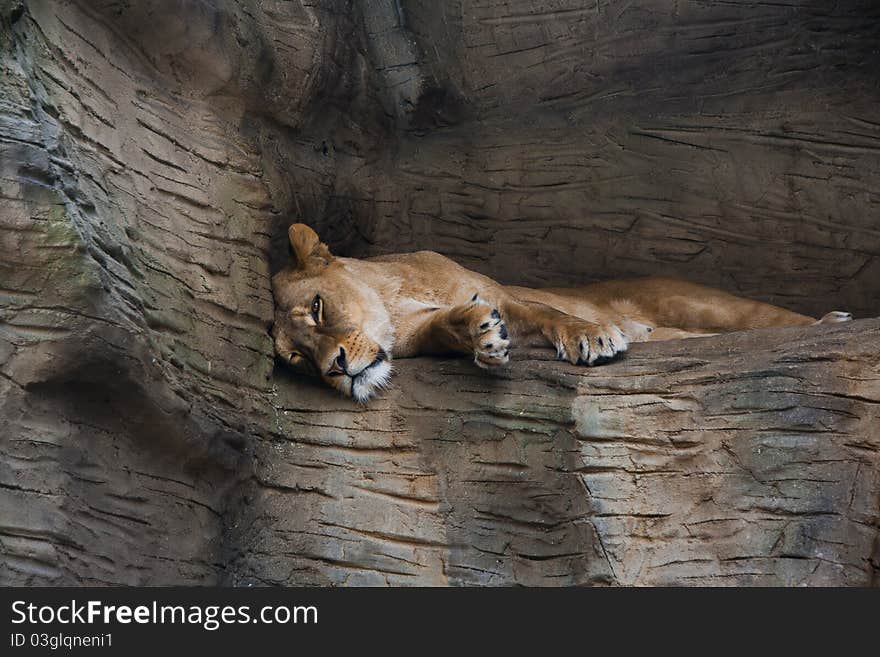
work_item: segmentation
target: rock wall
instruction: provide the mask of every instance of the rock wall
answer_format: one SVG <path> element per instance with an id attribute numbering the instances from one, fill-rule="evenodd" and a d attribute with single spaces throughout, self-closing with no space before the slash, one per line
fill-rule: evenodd
<path id="1" fill-rule="evenodd" d="M 396 388 L 366 410 L 275 367 L 268 332 L 273 310 L 268 277 L 286 256 L 285 229 L 293 219 L 309 221 L 338 250 L 354 256 L 429 247 L 512 284 L 569 283 L 652 272 L 683 276 L 816 314 L 838 306 L 862 316 L 878 315 L 880 231 L 874 218 L 880 169 L 877 66 L 880 13 L 871 2 L 781 4 L 691 3 L 462 2 L 174 2 L 100 3 L 2 0 L 0 14 L 0 582 L 7 584 L 650 584 L 663 583 L 868 584 L 879 581 L 880 325 L 873 319 L 844 326 L 765 332 L 638 347 L 618 365 L 586 371 L 520 352 L 509 371 L 494 377 L 453 360 L 399 362 Z"/>
<path id="2" fill-rule="evenodd" d="M 830 298 L 862 316 L 877 315 L 880 275 L 877 180 L 880 175 L 880 121 L 877 116 L 880 6 L 870 1 L 778 3 L 550 0 L 425 2 L 403 2 L 405 23 L 419 47 L 420 65 L 439 90 L 423 97 L 423 121 L 408 128 L 382 168 L 360 169 L 351 194 L 352 213 L 370 228 L 362 252 L 432 248 L 486 273 L 526 285 L 565 284 L 653 273 L 676 275 L 821 316 Z"/>

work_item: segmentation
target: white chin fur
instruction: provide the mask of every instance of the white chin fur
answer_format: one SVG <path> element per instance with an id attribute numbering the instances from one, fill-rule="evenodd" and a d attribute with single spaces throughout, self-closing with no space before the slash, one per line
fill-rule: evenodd
<path id="1" fill-rule="evenodd" d="M 375 393 L 382 389 L 386 388 L 390 380 L 392 368 L 388 361 L 383 361 L 366 369 L 352 380 L 351 391 L 351 396 L 359 402 L 364 403 L 368 401 Z"/>

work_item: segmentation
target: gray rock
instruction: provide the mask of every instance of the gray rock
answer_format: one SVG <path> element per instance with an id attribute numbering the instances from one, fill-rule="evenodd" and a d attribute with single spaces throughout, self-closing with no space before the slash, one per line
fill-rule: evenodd
<path id="1" fill-rule="evenodd" d="M 541 352 L 518 351 L 509 370 L 493 375 L 451 360 L 400 361 L 394 388 L 366 409 L 275 367 L 268 330 L 273 309 L 268 277 L 286 257 L 285 229 L 295 219 L 313 224 L 335 250 L 358 256 L 430 248 L 509 283 L 562 284 L 649 273 L 681 276 L 816 315 L 838 307 L 863 317 L 878 315 L 880 235 L 875 217 L 880 166 L 875 2 L 768 5 L 617 3 L 344 2 L 28 2 L 1 0 L 0 19 L 0 584 L 655 584 L 870 585 L 880 578 L 880 320 L 635 346 L 620 363 L 590 370 L 559 364 Z"/>

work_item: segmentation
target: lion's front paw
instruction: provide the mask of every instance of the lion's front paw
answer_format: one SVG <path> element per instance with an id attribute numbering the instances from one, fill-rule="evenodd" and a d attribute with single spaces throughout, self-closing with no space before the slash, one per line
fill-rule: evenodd
<path id="1" fill-rule="evenodd" d="M 507 364 L 509 359 L 510 343 L 507 329 L 499 311 L 483 300 L 478 295 L 474 295 L 470 302 L 463 307 L 463 313 L 466 321 L 474 355 L 474 362 L 479 366 L 485 368 L 497 367 Z"/>
<path id="2" fill-rule="evenodd" d="M 557 357 L 561 360 L 566 360 L 573 364 L 578 364 L 591 366 L 603 364 L 618 356 L 627 349 L 627 339 L 616 325 L 610 324 L 601 325 L 579 320 L 564 322 L 554 327 L 553 341 L 557 351 Z"/>

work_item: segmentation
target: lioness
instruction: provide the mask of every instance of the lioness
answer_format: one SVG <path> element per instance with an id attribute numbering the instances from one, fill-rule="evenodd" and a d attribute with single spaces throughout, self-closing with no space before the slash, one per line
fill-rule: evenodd
<path id="1" fill-rule="evenodd" d="M 688 282 L 659 278 L 604 282 L 577 288 L 533 289 L 502 285 L 485 276 L 466 269 L 446 257 L 430 251 L 382 256 L 363 260 L 334 257 L 311 228 L 299 223 L 288 228 L 294 261 L 271 279 L 277 309 L 272 333 L 277 354 L 294 369 L 317 377 L 341 392 L 363 403 L 387 384 L 391 373 L 390 358 L 452 353 L 468 354 L 480 368 L 500 367 L 508 362 L 511 343 L 555 347 L 558 358 L 574 364 L 593 365 L 604 364 L 626 350 L 630 342 L 679 338 L 763 327 L 802 326 L 851 320 L 851 314 L 834 310 L 820 320 Z"/>

